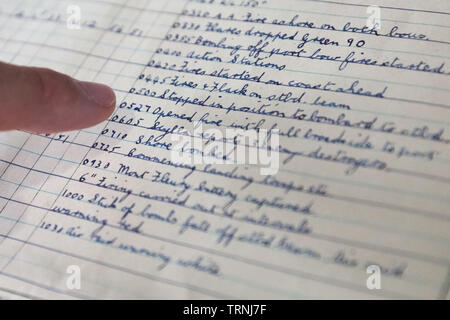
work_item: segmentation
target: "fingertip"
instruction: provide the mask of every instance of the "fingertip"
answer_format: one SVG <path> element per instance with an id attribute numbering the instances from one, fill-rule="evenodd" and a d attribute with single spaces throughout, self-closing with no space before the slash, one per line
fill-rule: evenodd
<path id="1" fill-rule="evenodd" d="M 114 92 L 110 87 L 98 83 L 79 81 L 71 77 L 49 69 L 30 67 L 24 67 L 0 64 L 0 94 L 3 100 L 0 110 L 2 110 L 2 117 L 0 117 L 0 130 L 12 130 L 16 129 L 39 133 L 53 133 L 67 131 L 79 130 L 97 125 L 108 118 L 114 111 L 116 103 L 116 97 Z"/>
<path id="2" fill-rule="evenodd" d="M 83 81 L 77 81 L 79 85 L 84 92 L 88 99 L 97 104 L 101 107 L 105 108 L 108 113 L 111 109 L 113 110 L 115 106 L 116 102 L 116 97 L 114 91 L 108 86 L 99 83 Z"/>
<path id="3" fill-rule="evenodd" d="M 86 83 L 75 80 L 72 80 L 73 85 L 66 84 L 60 87 L 51 95 L 52 99 L 33 111 L 40 113 L 32 117 L 33 121 L 28 121 L 26 128 L 30 131 L 37 133 L 53 133 L 85 129 L 99 124 L 108 119 L 115 110 L 116 98 L 112 89 L 105 85 L 90 82 Z"/>

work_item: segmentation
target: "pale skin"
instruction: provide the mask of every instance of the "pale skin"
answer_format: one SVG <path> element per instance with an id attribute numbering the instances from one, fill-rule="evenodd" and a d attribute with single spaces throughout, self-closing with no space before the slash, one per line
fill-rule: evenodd
<path id="1" fill-rule="evenodd" d="M 15 130 L 22 130 L 37 133 L 52 133 L 76 130 L 93 126 L 107 119 L 114 110 L 116 99 L 115 95 L 111 88 L 101 84 L 89 82 L 80 82 L 68 76 L 49 69 L 30 67 L 17 66 L 0 62 L 0 131 Z"/>

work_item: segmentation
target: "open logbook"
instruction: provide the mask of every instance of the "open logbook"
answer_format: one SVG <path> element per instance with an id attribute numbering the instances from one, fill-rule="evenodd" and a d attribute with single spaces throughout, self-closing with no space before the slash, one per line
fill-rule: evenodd
<path id="1" fill-rule="evenodd" d="M 444 299 L 448 297 L 450 252 L 450 3 L 446 1 L 401 1 L 323 0 L 94 0 L 64 1 L 0 0 L 0 61 L 50 68 L 78 79 L 103 83 L 115 89 L 117 108 L 107 121 L 89 129 L 57 134 L 34 134 L 22 131 L 0 132 L 0 297 L 100 299 L 132 298 L 213 299 L 231 298 L 274 299 L 400 299 L 405 298 Z"/>

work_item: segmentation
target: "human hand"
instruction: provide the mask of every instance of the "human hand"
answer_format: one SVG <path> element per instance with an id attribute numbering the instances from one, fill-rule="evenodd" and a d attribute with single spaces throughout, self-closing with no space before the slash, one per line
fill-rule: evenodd
<path id="1" fill-rule="evenodd" d="M 92 126 L 105 120 L 111 115 L 115 107 L 116 100 L 114 92 L 108 87 L 104 85 L 90 82 L 80 82 L 66 75 L 48 69 L 17 66 L 0 62 L 0 131 L 19 129 L 39 133 L 51 133 L 75 130 Z"/>

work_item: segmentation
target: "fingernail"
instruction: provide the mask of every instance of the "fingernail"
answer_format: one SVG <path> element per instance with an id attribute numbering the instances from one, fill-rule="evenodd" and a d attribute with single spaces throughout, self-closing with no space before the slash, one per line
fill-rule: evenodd
<path id="1" fill-rule="evenodd" d="M 115 105 L 116 98 L 114 93 L 112 89 L 105 85 L 97 83 L 92 82 L 78 81 L 78 82 L 81 87 L 85 92 L 88 99 L 103 107 L 110 107 L 111 105 Z"/>

